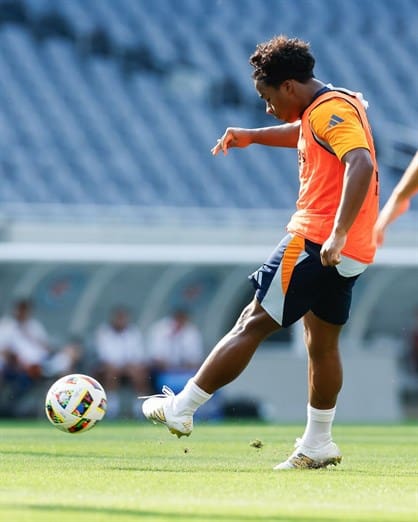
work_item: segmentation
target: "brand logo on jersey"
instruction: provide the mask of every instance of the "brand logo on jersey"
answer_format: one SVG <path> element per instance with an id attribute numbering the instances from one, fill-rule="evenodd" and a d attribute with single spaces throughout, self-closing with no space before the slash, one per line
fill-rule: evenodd
<path id="1" fill-rule="evenodd" d="M 330 119 L 328 124 L 328 128 L 330 128 L 335 126 L 344 121 L 342 118 L 334 114 L 333 114 Z"/>

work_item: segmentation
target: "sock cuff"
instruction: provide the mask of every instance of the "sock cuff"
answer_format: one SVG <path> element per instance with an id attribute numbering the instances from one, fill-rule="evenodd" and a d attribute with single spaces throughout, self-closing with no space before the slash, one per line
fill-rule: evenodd
<path id="1" fill-rule="evenodd" d="M 318 422 L 329 422 L 333 420 L 335 416 L 336 411 L 336 407 L 329 409 L 318 409 L 313 407 L 308 404 L 307 408 L 308 418 Z"/>
<path id="2" fill-rule="evenodd" d="M 210 394 L 206 392 L 196 384 L 193 380 L 194 379 L 189 379 L 189 380 L 184 388 L 193 392 L 200 397 L 205 400 L 209 400 L 212 396 L 214 394 Z"/>

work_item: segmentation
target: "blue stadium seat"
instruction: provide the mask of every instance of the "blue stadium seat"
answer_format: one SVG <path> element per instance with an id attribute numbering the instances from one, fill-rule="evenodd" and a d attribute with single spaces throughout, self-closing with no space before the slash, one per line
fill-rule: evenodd
<path id="1" fill-rule="evenodd" d="M 233 150 L 226 159 L 212 158 L 210 149 L 227 125 L 260 126 L 273 123 L 257 105 L 248 58 L 257 43 L 280 32 L 309 39 L 318 60 L 316 74 L 322 80 L 364 92 L 370 103 L 370 119 L 374 128 L 378 149 L 394 142 L 388 123 L 416 127 L 418 76 L 416 72 L 418 5 L 415 0 L 328 0 L 324 10 L 311 0 L 286 3 L 269 0 L 229 0 L 220 4 L 212 2 L 149 0 L 99 0 L 60 2 L 49 0 L 21 0 L 29 19 L 0 24 L 0 164 L 6 177 L 0 200 L 61 205 L 65 214 L 65 204 L 130 205 L 140 207 L 244 209 L 287 208 L 294 205 L 298 184 L 296 152 L 252 146 L 244 154 Z M 387 194 L 395 179 L 390 168 L 381 164 L 382 194 Z M 41 27 L 47 17 L 69 28 L 60 36 Z M 106 48 L 97 48 L 92 44 L 99 31 L 105 37 Z"/>

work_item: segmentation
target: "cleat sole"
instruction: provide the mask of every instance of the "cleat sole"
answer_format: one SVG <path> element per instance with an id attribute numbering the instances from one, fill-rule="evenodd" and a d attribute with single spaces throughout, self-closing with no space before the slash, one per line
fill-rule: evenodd
<path id="1" fill-rule="evenodd" d="M 336 466 L 341 463 L 342 459 L 341 455 L 326 458 L 322 460 L 315 460 L 303 454 L 299 454 L 288 461 L 287 461 L 273 468 L 275 470 L 282 470 L 282 471 L 302 469 L 302 470 L 317 469 L 322 469 L 326 468 L 330 465 Z"/>
<path id="2" fill-rule="evenodd" d="M 316 463 L 311 466 L 312 469 L 316 469 L 325 468 L 330 465 L 336 466 L 341 463 L 342 459 L 342 456 L 337 456 L 325 460 L 321 462 Z"/>
<path id="3" fill-rule="evenodd" d="M 177 438 L 181 438 L 183 436 L 189 437 L 190 435 L 190 433 L 183 433 L 179 431 L 174 428 L 169 428 L 169 430 L 172 434 L 177 436 Z"/>

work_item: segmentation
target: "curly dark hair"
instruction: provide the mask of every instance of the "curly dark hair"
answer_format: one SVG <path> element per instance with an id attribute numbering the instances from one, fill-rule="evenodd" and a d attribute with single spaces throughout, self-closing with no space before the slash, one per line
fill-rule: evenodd
<path id="1" fill-rule="evenodd" d="M 261 80 L 267 84 L 276 87 L 284 81 L 288 79 L 294 79 L 302 83 L 306 83 L 310 79 L 314 77 L 313 69 L 316 61 L 310 51 L 309 43 L 303 41 L 297 38 L 289 38 L 284 35 L 279 35 L 266 42 L 258 44 L 255 51 L 250 57 L 249 62 L 254 68 L 252 76 L 254 80 Z"/>

